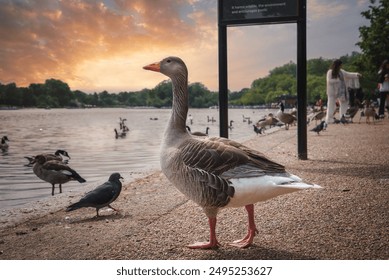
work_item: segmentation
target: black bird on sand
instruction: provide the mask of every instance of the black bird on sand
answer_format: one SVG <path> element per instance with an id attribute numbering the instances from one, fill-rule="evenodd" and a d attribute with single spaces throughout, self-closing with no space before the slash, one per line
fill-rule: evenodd
<path id="1" fill-rule="evenodd" d="M 262 134 L 262 130 L 263 128 L 262 127 L 258 127 L 255 125 L 253 125 L 254 131 L 257 135 L 260 134 Z"/>
<path id="2" fill-rule="evenodd" d="M 73 204 L 67 207 L 66 212 L 72 211 L 80 208 L 87 207 L 91 207 L 96 208 L 97 216 L 99 218 L 99 209 L 107 206 L 117 212 L 119 211 L 113 208 L 110 204 L 116 200 L 120 193 L 122 188 L 122 184 L 120 179 L 123 179 L 119 173 L 112 173 L 107 181 L 93 190 L 85 194 L 85 196 L 81 198 L 79 202 Z"/>
<path id="3" fill-rule="evenodd" d="M 319 136 L 319 132 L 323 130 L 324 129 L 325 121 L 321 121 L 321 123 L 312 129 L 310 130 L 314 132 L 316 132 Z"/>

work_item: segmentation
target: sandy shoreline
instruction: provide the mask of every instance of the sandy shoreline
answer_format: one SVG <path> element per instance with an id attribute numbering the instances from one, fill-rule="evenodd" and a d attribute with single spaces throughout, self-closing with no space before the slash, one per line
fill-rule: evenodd
<path id="1" fill-rule="evenodd" d="M 247 219 L 244 209 L 225 209 L 219 213 L 217 232 L 221 247 L 216 250 L 193 250 L 186 248 L 187 244 L 208 239 L 208 226 L 206 218 L 201 209 L 176 190 L 159 171 L 126 183 L 121 195 L 113 205 L 122 211 L 116 215 L 110 211 L 102 211 L 102 218 L 94 218 L 95 209 L 83 209 L 68 213 L 64 211 L 66 206 L 77 199 L 73 193 L 64 193 L 36 204 L 9 211 L 1 211 L 0 232 L 0 259 L 389 259 L 389 238 L 387 233 L 389 229 L 389 171 L 388 144 L 389 119 L 372 124 L 330 125 L 327 131 L 318 136 L 314 133 L 308 132 L 308 161 L 297 160 L 296 127 L 263 136 L 253 137 L 244 144 L 263 152 L 272 159 L 285 165 L 288 171 L 324 188 L 320 190 L 309 190 L 286 195 L 255 205 L 256 221 L 259 232 L 252 247 L 243 250 L 230 247 L 226 243 L 243 237 L 246 233 Z"/>

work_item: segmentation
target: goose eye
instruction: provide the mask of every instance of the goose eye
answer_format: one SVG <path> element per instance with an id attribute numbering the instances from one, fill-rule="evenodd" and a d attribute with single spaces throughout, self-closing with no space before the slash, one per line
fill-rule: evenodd
<path id="1" fill-rule="evenodd" d="M 172 61 L 169 59 L 168 58 L 167 63 L 170 63 Z"/>

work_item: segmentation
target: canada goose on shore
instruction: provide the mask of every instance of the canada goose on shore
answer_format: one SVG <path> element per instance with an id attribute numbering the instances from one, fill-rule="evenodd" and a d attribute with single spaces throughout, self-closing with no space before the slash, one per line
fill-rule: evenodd
<path id="1" fill-rule="evenodd" d="M 289 125 L 296 121 L 297 120 L 295 116 L 284 112 L 284 105 L 281 101 L 279 105 L 281 107 L 277 113 L 277 118 L 282 122 L 285 124 L 285 128 L 286 130 L 289 129 Z"/>
<path id="2" fill-rule="evenodd" d="M 53 160 L 49 160 L 43 155 L 37 155 L 34 160 L 35 162 L 33 170 L 37 177 L 44 181 L 49 182 L 52 186 L 52 195 L 54 195 L 55 184 L 59 184 L 60 193 L 62 193 L 62 185 L 72 180 L 76 180 L 81 183 L 87 182 L 78 173 L 67 165 L 59 161 Z"/>
<path id="3" fill-rule="evenodd" d="M 309 188 L 314 188 L 319 186 L 302 182 L 300 178 L 285 171 L 285 167 L 272 161 L 259 152 L 232 140 L 216 137 L 194 137 L 186 131 L 186 122 L 188 111 L 188 72 L 185 64 L 179 57 L 168 57 L 159 62 L 145 66 L 144 69 L 159 72 L 169 77 L 172 82 L 173 95 L 172 112 L 165 131 L 161 147 L 160 162 L 162 171 L 174 186 L 190 199 L 202 207 L 208 218 L 210 229 L 210 240 L 206 242 L 200 242 L 189 245 L 188 248 L 214 248 L 220 246 L 216 236 L 216 217 L 219 210 L 226 207 L 245 207 L 248 214 L 249 223 L 247 235 L 242 239 L 231 243 L 231 245 L 242 248 L 250 246 L 253 242 L 254 236 L 258 233 L 254 218 L 254 203 L 272 198 L 279 195 Z"/>
<path id="4" fill-rule="evenodd" d="M 97 217 L 99 217 L 99 210 L 107 206 L 117 212 L 118 210 L 109 205 L 116 200 L 120 194 L 122 188 L 122 184 L 120 180 L 124 178 L 118 173 L 112 173 L 109 178 L 108 181 L 97 187 L 93 190 L 87 193 L 81 198 L 79 202 L 72 204 L 66 208 L 66 212 L 73 211 L 85 207 L 91 207 L 96 209 Z"/>

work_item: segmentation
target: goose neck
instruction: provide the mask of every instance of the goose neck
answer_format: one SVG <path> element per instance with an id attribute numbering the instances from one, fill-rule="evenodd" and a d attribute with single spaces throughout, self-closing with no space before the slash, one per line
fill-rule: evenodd
<path id="1" fill-rule="evenodd" d="M 179 76 L 172 79 L 173 96 L 172 113 L 169 123 L 170 128 L 186 133 L 186 121 L 188 110 L 188 98 L 187 77 L 185 76 Z"/>

